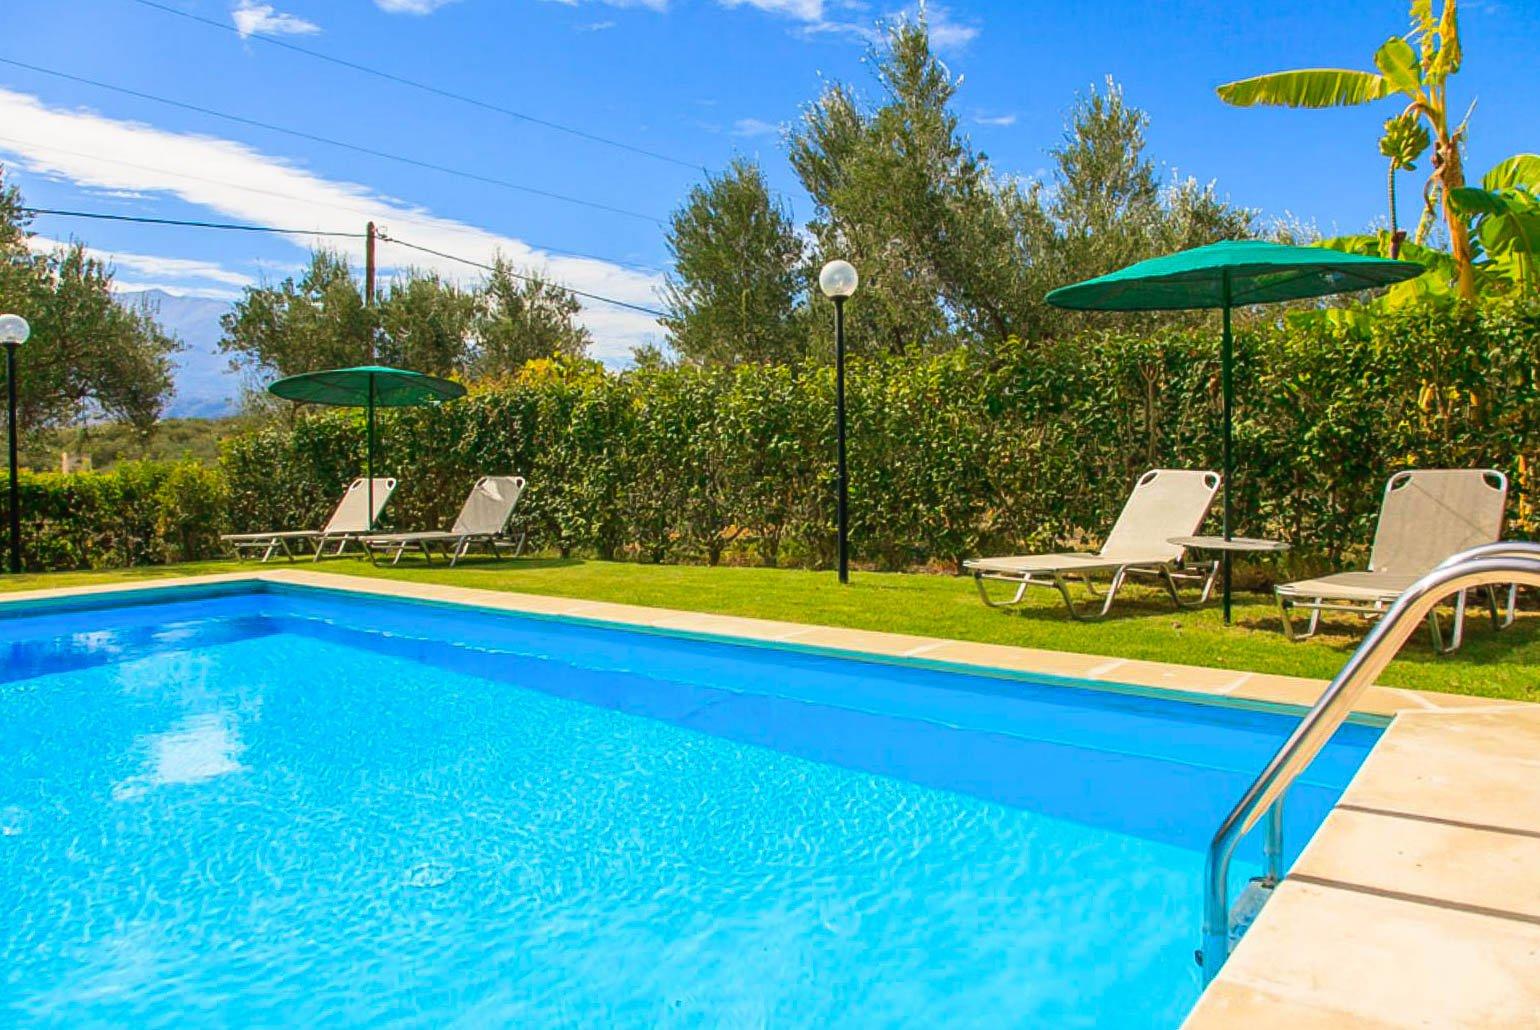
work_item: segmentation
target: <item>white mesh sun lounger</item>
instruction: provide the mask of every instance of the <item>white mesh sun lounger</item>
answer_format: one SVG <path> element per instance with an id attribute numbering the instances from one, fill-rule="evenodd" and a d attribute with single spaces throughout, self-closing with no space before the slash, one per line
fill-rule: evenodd
<path id="1" fill-rule="evenodd" d="M 1304 640 L 1318 631 L 1321 611 L 1342 611 L 1377 619 L 1414 582 L 1449 557 L 1474 546 L 1497 541 L 1502 533 L 1508 484 L 1505 475 L 1492 469 L 1468 470 L 1412 470 L 1395 473 L 1387 483 L 1367 570 L 1334 574 L 1277 586 L 1276 595 L 1285 634 L 1291 640 Z M 1429 627 L 1435 649 L 1445 652 L 1456 650 L 1462 642 L 1467 595 L 1457 594 L 1450 642 L 1446 648 L 1436 611 L 1429 614 Z M 1516 589 L 1510 587 L 1506 619 L 1499 615 L 1496 588 L 1487 588 L 1487 601 L 1498 629 L 1513 622 Z M 1309 610 L 1309 625 L 1305 632 L 1298 632 L 1290 618 L 1290 610 Z"/>
<path id="2" fill-rule="evenodd" d="M 408 549 L 420 549 L 426 560 L 431 563 L 434 548 L 448 558 L 452 568 L 473 544 L 482 544 L 496 557 L 500 548 L 512 548 L 516 557 L 522 549 L 523 537 L 516 541 L 506 539 L 504 535 L 527 481 L 518 476 L 487 476 L 476 481 L 451 530 L 369 535 L 360 540 L 376 564 L 381 554 L 391 554 L 391 565 L 396 564 Z"/>
<path id="3" fill-rule="evenodd" d="M 1208 563 L 1206 568 L 1190 569 L 1183 565 L 1184 547 L 1170 543 L 1170 538 L 1194 535 L 1206 517 L 1221 481 L 1215 472 L 1192 470 L 1152 470 L 1141 475 L 1102 548 L 1094 553 L 1059 553 L 976 559 L 965 562 L 965 568 L 972 570 L 982 601 L 995 608 L 1021 603 L 1029 586 L 1051 586 L 1058 589 L 1072 617 L 1085 620 L 1105 617 L 1128 575 L 1160 577 L 1176 606 L 1183 607 L 1177 588 L 1178 581 L 1201 583 L 1200 604 L 1209 598 L 1219 563 Z M 1099 612 L 1086 613 L 1076 608 L 1068 583 L 1079 580 L 1093 596 L 1104 598 Z M 989 596 L 984 580 L 996 580 L 1017 584 L 1016 594 L 1009 600 L 997 601 Z M 1098 594 L 1091 575 L 1108 574 L 1112 577 L 1104 595 Z"/>
<path id="4" fill-rule="evenodd" d="M 362 477 L 350 483 L 337 507 L 323 528 L 316 531 L 300 530 L 221 535 L 221 541 L 231 546 L 240 560 L 261 551 L 260 561 L 265 562 L 279 552 L 292 561 L 296 556 L 296 546 L 302 554 L 313 548 L 314 560 L 320 560 L 329 544 L 336 543 L 335 555 L 340 555 L 349 542 L 369 532 L 398 483 L 395 478 L 374 478 L 373 483 L 374 511 L 370 517 L 368 481 Z"/>

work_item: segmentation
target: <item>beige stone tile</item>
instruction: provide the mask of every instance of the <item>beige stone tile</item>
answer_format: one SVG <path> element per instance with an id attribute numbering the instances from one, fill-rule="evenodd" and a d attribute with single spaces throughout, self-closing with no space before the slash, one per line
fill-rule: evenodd
<path id="1" fill-rule="evenodd" d="M 1244 670 L 1233 670 L 1181 665 L 1139 660 L 1127 660 L 1104 672 L 1094 675 L 1096 679 L 1139 686 L 1202 693 L 1223 694 L 1233 690 L 1248 677 Z"/>
<path id="2" fill-rule="evenodd" d="M 935 638 L 853 629 L 805 625 L 787 637 L 788 642 L 803 645 L 894 656 L 904 655 L 918 648 L 927 648 L 927 658 L 934 653 L 928 649 L 937 642 Z"/>
<path id="3" fill-rule="evenodd" d="M 235 572 L 230 573 L 142 580 L 130 582 L 85 585 L 12 592 L 0 595 L 0 605 L 77 596 L 108 596 L 119 593 L 197 585 L 204 585 L 258 581 L 259 577 L 254 573 Z"/>
<path id="4" fill-rule="evenodd" d="M 1330 1013 L 1342 1020 L 1338 1025 L 1460 1027 L 1509 1027 L 1534 1025 L 1540 1010 L 1540 925 L 1356 892 L 1285 881 L 1226 965 L 1219 982 L 1282 998 L 1298 1008 Z"/>
<path id="5" fill-rule="evenodd" d="M 805 632 L 809 627 L 805 624 L 754 619 L 718 614 L 669 611 L 654 624 L 660 627 L 685 632 L 740 637 L 758 640 L 780 640 Z"/>
<path id="6" fill-rule="evenodd" d="M 1540 920 L 1540 835 L 1503 832 L 1403 816 L 1339 808 L 1329 815 L 1290 875 L 1512 913 Z"/>
<path id="7" fill-rule="evenodd" d="M 1320 698 L 1327 685 L 1325 679 L 1303 679 L 1297 676 L 1272 676 L 1258 672 L 1229 693 L 1229 697 L 1243 697 L 1248 701 L 1264 701 L 1279 705 L 1296 705 L 1301 708 L 1311 708 Z M 1394 716 L 1405 711 L 1431 711 L 1427 702 L 1417 696 L 1417 691 L 1396 690 L 1386 687 L 1369 687 L 1358 699 L 1353 711 L 1374 716 Z"/>
<path id="8" fill-rule="evenodd" d="M 619 604 L 609 602 L 568 599 L 561 613 L 578 617 L 652 627 L 676 613 L 663 609 L 650 609 L 639 606 Z"/>
<path id="9" fill-rule="evenodd" d="M 1540 713 L 1506 711 L 1485 713 L 1417 715 L 1397 719 L 1383 736 L 1343 797 L 1344 804 L 1427 817 L 1452 819 L 1487 826 L 1540 833 Z"/>
<path id="10" fill-rule="evenodd" d="M 1353 1018 L 1331 1008 L 1308 1005 L 1298 998 L 1253 987 L 1239 985 L 1222 978 L 1209 986 L 1183 1025 L 1183 1030 L 1233 1030 L 1244 1027 L 1248 1030 L 1338 1030 L 1348 1026 L 1365 1030 L 1385 1030 L 1406 1025 L 1362 1016 Z"/>
<path id="11" fill-rule="evenodd" d="M 1086 678 L 1093 669 L 1108 662 L 1106 657 L 977 643 L 951 641 L 929 649 L 922 655 L 926 659 L 1067 677 Z"/>

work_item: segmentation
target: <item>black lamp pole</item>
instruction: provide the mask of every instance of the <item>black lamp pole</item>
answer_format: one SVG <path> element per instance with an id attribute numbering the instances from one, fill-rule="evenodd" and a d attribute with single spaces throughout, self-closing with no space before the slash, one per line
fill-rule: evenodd
<path id="1" fill-rule="evenodd" d="M 6 357 L 8 414 L 8 442 L 9 464 L 8 503 L 9 527 L 9 570 L 12 574 L 21 572 L 21 527 L 19 506 L 20 500 L 18 474 L 17 413 L 16 354 L 17 342 L 7 340 L 5 344 Z"/>
<path id="2" fill-rule="evenodd" d="M 837 295 L 833 298 L 836 308 L 836 400 L 838 487 L 837 510 L 838 558 L 838 578 L 843 585 L 849 583 L 848 555 L 848 482 L 845 395 L 845 342 L 843 309 L 846 297 Z"/>

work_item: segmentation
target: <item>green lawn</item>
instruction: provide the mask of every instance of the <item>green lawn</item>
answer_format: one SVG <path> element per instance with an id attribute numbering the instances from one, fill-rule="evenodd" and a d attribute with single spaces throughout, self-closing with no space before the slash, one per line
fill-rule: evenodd
<path id="1" fill-rule="evenodd" d="M 832 573 L 754 568 L 711 568 L 528 558 L 494 563 L 475 559 L 455 569 L 417 564 L 378 570 L 362 560 L 333 560 L 316 567 L 328 572 L 552 595 L 1173 662 L 1326 678 L 1335 673 L 1363 634 L 1361 621 L 1333 622 L 1321 637 L 1298 645 L 1283 640 L 1271 600 L 1257 595 L 1240 595 L 1234 627 L 1223 627 L 1216 604 L 1199 611 L 1176 611 L 1154 590 L 1132 589 L 1103 623 L 1082 624 L 1068 620 L 1056 592 L 1039 590 L 1034 603 L 1008 612 L 982 606 L 969 579 L 930 575 L 854 573 L 850 587 L 840 588 Z M 1466 646 L 1454 656 L 1435 656 L 1424 633 L 1417 634 L 1382 679 L 1384 684 L 1540 702 L 1540 615 L 1523 615 L 1514 627 L 1496 634 L 1482 611 L 1469 618 Z M 224 562 L 97 572 L 61 573 L 0 578 L 5 590 L 145 580 L 257 568 Z"/>

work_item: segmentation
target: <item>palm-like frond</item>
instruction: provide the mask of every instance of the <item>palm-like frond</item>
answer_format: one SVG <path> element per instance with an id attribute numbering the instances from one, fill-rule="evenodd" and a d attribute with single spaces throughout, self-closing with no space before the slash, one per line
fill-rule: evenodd
<path id="1" fill-rule="evenodd" d="M 1222 100 L 1235 106 L 1283 106 L 1301 108 L 1320 108 L 1357 105 L 1384 98 L 1395 90 L 1384 76 L 1374 73 L 1343 69 L 1304 69 L 1269 74 L 1236 81 L 1218 87 L 1217 92 Z"/>

